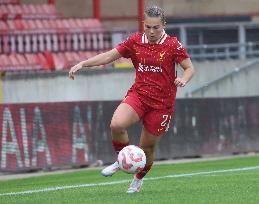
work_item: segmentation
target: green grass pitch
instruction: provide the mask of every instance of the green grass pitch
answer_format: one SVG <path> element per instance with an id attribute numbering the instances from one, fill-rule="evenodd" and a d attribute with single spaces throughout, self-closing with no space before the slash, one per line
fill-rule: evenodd
<path id="1" fill-rule="evenodd" d="M 74 172 L 43 176 L 37 176 L 28 178 L 0 181 L 0 204 L 10 204 L 14 203 L 23 204 L 44 204 L 48 203 L 59 204 L 68 203 L 75 204 L 79 203 L 94 204 L 104 204 L 108 203 L 115 204 L 133 203 L 150 204 L 154 203 L 175 204 L 235 204 L 259 204 L 259 156 L 251 156 L 249 157 L 238 157 L 230 159 L 172 164 L 155 164 L 153 168 L 147 176 L 141 192 L 136 194 L 127 194 L 126 191 L 132 179 L 132 175 L 130 175 L 120 172 L 112 177 L 105 178 L 100 175 L 100 170 L 82 170 Z"/>

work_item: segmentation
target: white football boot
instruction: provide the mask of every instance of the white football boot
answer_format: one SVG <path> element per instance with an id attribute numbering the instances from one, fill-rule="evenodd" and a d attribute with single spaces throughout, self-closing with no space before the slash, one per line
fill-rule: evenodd
<path id="1" fill-rule="evenodd" d="M 101 171 L 101 174 L 106 177 L 111 176 L 121 169 L 119 167 L 119 165 L 117 161 L 112 164 L 108 166 Z"/>
<path id="2" fill-rule="evenodd" d="M 140 192 L 143 182 L 143 179 L 137 179 L 135 175 L 134 178 L 127 191 L 127 193 L 135 193 Z"/>

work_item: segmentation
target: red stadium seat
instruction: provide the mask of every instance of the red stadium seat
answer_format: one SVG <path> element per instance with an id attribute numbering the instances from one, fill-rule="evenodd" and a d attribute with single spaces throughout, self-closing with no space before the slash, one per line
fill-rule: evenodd
<path id="1" fill-rule="evenodd" d="M 53 60 L 55 67 L 56 70 L 60 70 L 64 69 L 67 63 L 66 59 L 63 54 L 64 53 L 53 53 Z"/>
<path id="2" fill-rule="evenodd" d="M 68 51 L 91 50 L 102 50 L 110 48 L 111 44 L 109 36 L 107 39 L 107 34 L 102 32 L 104 28 L 100 27 L 98 28 L 96 27 L 90 28 L 89 25 L 91 24 L 85 24 L 86 20 L 79 19 L 71 20 L 73 19 L 41 20 L 27 20 L 18 19 L 14 20 L 6 20 L 7 28 L 7 32 L 11 34 L 16 36 L 16 40 L 20 35 L 19 39 L 23 41 L 18 47 L 20 48 L 18 52 L 39 52 L 37 51 L 43 52 L 44 50 L 53 51 Z M 31 42 L 31 46 L 28 45 L 28 42 Z M 11 50 L 5 49 L 8 53 Z M 1 27 L 6 27 L 4 23 Z M 91 19 L 86 22 L 90 22 L 93 20 Z M 26 50 L 24 47 L 26 44 Z M 99 31 L 95 30 L 99 29 Z"/>
<path id="3" fill-rule="evenodd" d="M 67 69 L 80 61 L 97 54 L 96 50 L 100 51 L 105 50 L 110 47 L 111 43 L 104 32 L 104 28 L 100 21 L 96 19 L 64 18 L 60 18 L 60 15 L 56 8 L 53 4 L 20 4 L 18 0 L 0 0 L 0 17 L 3 21 L 0 21 L 0 59 L 1 61 L 0 70 L 25 70 L 29 69 L 36 70 L 42 69 L 47 70 L 58 70 Z"/>
<path id="4" fill-rule="evenodd" d="M 55 65 L 52 53 L 47 51 L 46 50 L 43 54 L 45 58 L 47 61 L 48 66 L 47 69 L 51 70 L 55 70 Z"/>
<path id="5" fill-rule="evenodd" d="M 56 8 L 55 5 L 51 4 L 37 4 L 39 5 L 31 4 L 22 4 L 24 5 L 16 4 L 0 4 L 0 18 L 9 19 L 15 19 L 19 18 L 26 19 L 54 19 L 62 17 Z"/>
<path id="6" fill-rule="evenodd" d="M 9 57 L 11 68 L 11 70 L 20 70 L 21 68 L 18 60 L 16 56 L 16 54 L 10 54 Z"/>
<path id="7" fill-rule="evenodd" d="M 48 70 L 50 69 L 50 67 L 47 60 L 42 53 L 38 53 L 37 56 L 38 65 L 39 63 L 43 69 Z"/>
<path id="8" fill-rule="evenodd" d="M 41 52 L 36 54 L 22 54 L 14 53 L 7 55 L 4 54 L 0 55 L 1 64 L 0 65 L 0 70 L 10 71 L 33 70 L 62 70 L 71 68 L 74 65 L 83 60 L 85 60 L 89 58 L 98 54 L 98 52 L 83 51 L 79 52 L 64 52 L 54 53 L 46 51 L 45 52 Z"/>
<path id="9" fill-rule="evenodd" d="M 42 68 L 38 60 L 38 58 L 36 54 L 25 54 L 25 57 L 32 70 L 37 70 L 42 69 Z"/>
<path id="10" fill-rule="evenodd" d="M 20 0 L 0 0 L 0 5 L 3 4 L 19 4 L 20 2 Z"/>
<path id="11" fill-rule="evenodd" d="M 0 55 L 0 59 L 1 61 L 0 66 L 0 70 L 9 70 L 10 62 L 9 63 L 9 58 L 5 55 Z"/>

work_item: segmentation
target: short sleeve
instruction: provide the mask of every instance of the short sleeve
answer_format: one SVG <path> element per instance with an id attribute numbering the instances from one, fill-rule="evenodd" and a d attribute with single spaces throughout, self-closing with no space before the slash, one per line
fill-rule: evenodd
<path id="1" fill-rule="evenodd" d="M 118 51 L 122 56 L 122 57 L 126 58 L 130 58 L 131 56 L 132 47 L 134 40 L 134 35 L 132 35 L 129 37 L 124 41 L 116 46 L 116 48 Z"/>
<path id="2" fill-rule="evenodd" d="M 177 38 L 176 37 L 173 43 L 173 54 L 175 58 L 175 62 L 179 64 L 180 63 L 185 59 L 187 58 L 191 58 L 190 57 L 188 53 L 181 43 L 179 42 Z"/>

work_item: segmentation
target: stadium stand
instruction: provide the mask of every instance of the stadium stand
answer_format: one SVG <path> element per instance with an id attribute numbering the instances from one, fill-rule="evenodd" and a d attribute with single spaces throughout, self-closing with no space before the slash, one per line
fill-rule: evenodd
<path id="1" fill-rule="evenodd" d="M 91 51 L 69 52 L 57 52 L 55 53 L 46 51 L 44 52 L 34 53 L 18 54 L 20 53 L 2 54 L 0 55 L 0 59 L 2 63 L 0 65 L 0 71 L 14 71 L 37 70 L 53 70 L 51 71 L 67 69 L 71 67 L 73 65 L 83 60 L 84 59 L 91 57 L 99 53 L 97 52 Z"/>
<path id="2" fill-rule="evenodd" d="M 20 3 L 20 0 L 0 0 L 0 5 L 5 4 L 16 4 Z"/>
<path id="3" fill-rule="evenodd" d="M 109 49 L 114 46 L 114 42 L 118 43 L 120 40 L 125 39 L 126 35 L 119 33 L 122 37 L 118 40 L 113 41 L 115 34 L 106 30 L 104 26 L 99 20 L 91 18 L 63 18 L 56 8 L 54 4 L 22 4 L 17 0 L 0 0 L 0 55 L 4 55 L 3 59 L 10 55 L 15 56 L 22 56 L 26 59 L 29 53 L 30 57 L 34 56 L 34 61 L 38 65 L 42 65 L 41 70 L 60 70 L 67 69 L 79 60 L 87 58 L 81 54 L 83 53 L 92 56 L 97 53 Z M 187 18 L 168 19 L 167 32 L 180 38 L 190 54 L 193 60 L 201 61 L 205 60 L 232 59 L 236 59 L 248 57 L 257 57 L 259 52 L 258 24 L 252 21 L 251 15 L 243 15 L 241 16 L 223 16 Z M 113 63 L 114 68 L 125 68 L 132 67 L 132 63 L 128 60 L 123 58 Z M 21 70 L 18 65 L 19 69 L 11 63 L 7 63 L 6 69 L 1 64 L 1 70 Z M 26 60 L 28 63 L 26 68 L 22 70 L 39 69 Z M 13 68 L 9 68 L 12 64 Z"/>
<path id="4" fill-rule="evenodd" d="M 0 51 L 1 59 L 5 62 L 0 65 L 0 69 L 3 71 L 40 70 L 60 70 L 69 68 L 77 62 L 97 54 L 97 51 L 103 51 L 109 49 L 111 46 L 111 40 L 110 33 L 104 31 L 105 29 L 99 20 L 95 19 L 63 18 L 62 17 L 53 4 L 22 4 L 18 1 L 0 1 Z"/>
<path id="5" fill-rule="evenodd" d="M 1 23 L 2 43 L 4 45 L 0 51 L 1 53 L 20 52 L 18 53 L 29 52 L 41 52 L 46 50 L 51 51 L 68 51 L 91 50 L 102 50 L 110 48 L 109 36 L 103 32 L 104 30 L 100 22 L 95 19 L 68 19 L 42 20 L 36 19 L 38 20 L 10 20 Z"/>
<path id="6" fill-rule="evenodd" d="M 56 10 L 55 5 L 51 4 L 35 4 L 37 5 L 31 4 L 23 4 L 25 5 L 19 4 L 4 4 L 0 5 L 0 18 L 4 20 L 7 19 L 20 19 L 18 18 L 27 19 L 53 19 L 61 17 L 60 13 Z"/>

